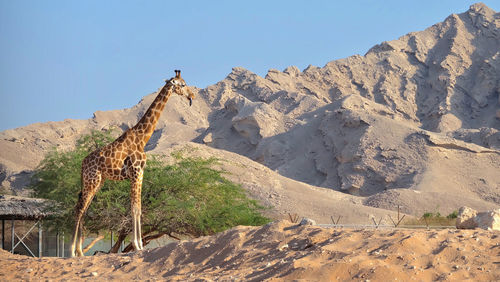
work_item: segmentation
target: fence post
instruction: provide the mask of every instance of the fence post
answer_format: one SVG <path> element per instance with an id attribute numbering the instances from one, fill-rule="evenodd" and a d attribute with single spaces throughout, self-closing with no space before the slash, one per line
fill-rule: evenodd
<path id="1" fill-rule="evenodd" d="M 378 229 L 379 226 L 383 217 L 380 217 L 380 219 L 377 225 L 377 222 L 376 222 L 374 217 L 373 217 L 371 218 L 374 223 L 376 229 Z"/>
<path id="2" fill-rule="evenodd" d="M 15 239 L 15 231 L 14 227 L 15 229 L 14 219 L 12 219 L 11 222 L 11 251 L 12 255 L 14 253 Z"/>
<path id="3" fill-rule="evenodd" d="M 340 215 L 339 215 L 336 221 L 335 221 L 333 216 L 330 217 L 332 222 L 335 227 L 337 226 L 342 216 Z"/>
<path id="4" fill-rule="evenodd" d="M 2 219 L 2 249 L 5 249 L 5 221 L 6 220 Z"/>
<path id="5" fill-rule="evenodd" d="M 61 252 L 62 256 L 60 257 L 65 257 L 64 250 L 65 252 L 64 245 L 64 232 L 62 232 L 62 251 Z"/>

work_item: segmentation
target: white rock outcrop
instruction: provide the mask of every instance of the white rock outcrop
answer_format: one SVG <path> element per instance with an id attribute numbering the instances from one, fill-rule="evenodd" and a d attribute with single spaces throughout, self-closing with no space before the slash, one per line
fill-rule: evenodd
<path id="1" fill-rule="evenodd" d="M 479 212 L 479 213 L 475 210 L 464 206 L 459 209 L 459 213 L 456 222 L 456 227 L 459 229 L 470 229 L 479 228 L 489 230 L 500 230 L 500 209 L 492 210 L 493 211 Z"/>
<path id="2" fill-rule="evenodd" d="M 471 208 L 464 206 L 459 209 L 458 214 L 456 221 L 456 227 L 459 229 L 473 229 L 477 227 L 477 223 L 475 220 L 476 214 L 477 216 L 477 211 Z"/>
<path id="3" fill-rule="evenodd" d="M 316 222 L 312 219 L 308 218 L 304 218 L 300 221 L 299 226 L 308 225 L 316 225 Z"/>
<path id="4" fill-rule="evenodd" d="M 495 210 L 486 212 L 478 213 L 476 217 L 475 216 L 475 220 L 477 223 L 479 228 L 490 230 L 499 230 L 500 232 L 500 209 Z"/>

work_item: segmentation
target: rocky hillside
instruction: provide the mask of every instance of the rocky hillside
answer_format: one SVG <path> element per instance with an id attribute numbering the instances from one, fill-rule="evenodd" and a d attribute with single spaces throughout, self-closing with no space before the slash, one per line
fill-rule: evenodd
<path id="1" fill-rule="evenodd" d="M 272 70 L 263 78 L 242 68 L 236 68 L 223 80 L 198 92 L 198 98 L 190 109 L 184 101 L 174 97 L 169 101 L 155 132 L 146 149 L 153 153 L 164 153 L 174 145 L 188 141 L 197 143 L 208 152 L 228 151 L 245 156 L 249 163 L 255 161 L 287 178 L 310 185 L 328 188 L 337 195 L 347 196 L 360 207 L 367 206 L 393 210 L 399 203 L 406 213 L 420 215 L 424 211 L 450 212 L 465 204 L 478 209 L 498 208 L 500 202 L 500 15 L 483 4 L 475 4 L 465 13 L 453 15 L 423 31 L 409 33 L 396 40 L 384 42 L 371 48 L 364 56 L 357 55 L 327 63 L 323 68 L 311 66 L 302 71 L 292 66 L 282 71 Z M 155 96 L 151 93 L 130 109 L 94 113 L 93 119 L 43 123 L 0 132 L 0 179 L 3 189 L 20 193 L 29 173 L 52 147 L 70 148 L 77 137 L 91 129 L 115 127 L 125 129 L 133 125 L 145 111 Z M 311 189 L 305 188 L 295 196 L 306 200 Z"/>

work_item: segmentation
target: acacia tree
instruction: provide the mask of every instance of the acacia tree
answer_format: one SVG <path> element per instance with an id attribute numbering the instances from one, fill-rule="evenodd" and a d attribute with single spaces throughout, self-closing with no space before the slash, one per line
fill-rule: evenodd
<path id="1" fill-rule="evenodd" d="M 173 164 L 166 165 L 161 156 L 149 156 L 144 175 L 142 192 L 143 244 L 147 245 L 151 240 L 166 235 L 176 238 L 174 234 L 196 236 L 209 235 L 237 225 L 261 225 L 270 221 L 259 213 L 264 209 L 255 201 L 248 198 L 241 187 L 223 177 L 224 172 L 213 167 L 220 161 L 214 158 L 207 159 L 188 157 L 183 157 L 182 152 L 176 152 L 171 156 L 174 160 Z M 71 233 L 74 225 L 74 209 L 81 187 L 80 171 L 82 159 L 92 151 L 113 140 L 109 132 L 94 131 L 79 139 L 74 150 L 65 152 L 54 150 L 47 154 L 34 173 L 31 186 L 36 197 L 51 199 L 58 203 L 50 208 L 55 212 L 53 220 L 47 221 L 48 227 L 54 230 Z M 117 252 L 121 244 L 132 230 L 130 215 L 130 181 L 105 181 L 101 189 L 96 195 L 86 214 L 84 227 L 86 233 L 100 234 L 112 231 L 118 233 L 118 239 L 109 252 Z M 123 251 L 128 251 L 133 248 L 129 245 Z"/>

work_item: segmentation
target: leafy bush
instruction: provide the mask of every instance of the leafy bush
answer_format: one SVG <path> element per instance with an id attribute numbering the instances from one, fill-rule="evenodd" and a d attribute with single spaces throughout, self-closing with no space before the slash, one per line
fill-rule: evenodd
<path id="1" fill-rule="evenodd" d="M 423 218 L 438 218 L 442 217 L 440 213 L 438 212 L 434 213 L 430 212 L 425 212 L 422 217 Z"/>
<path id="2" fill-rule="evenodd" d="M 455 211 L 446 216 L 442 216 L 439 212 L 425 212 L 422 216 L 421 218 L 415 219 L 411 219 L 404 221 L 404 225 L 410 226 L 415 225 L 422 226 L 420 225 L 429 226 L 454 226 L 455 224 L 455 220 L 459 212 Z"/>
<path id="3" fill-rule="evenodd" d="M 172 155 L 175 161 L 172 165 L 165 165 L 160 156 L 148 156 L 148 162 L 145 168 L 142 191 L 142 229 L 146 244 L 153 239 L 165 234 L 173 236 L 173 233 L 195 236 L 207 235 L 222 231 L 237 225 L 261 225 L 270 221 L 259 213 L 264 209 L 256 201 L 248 199 L 241 186 L 231 182 L 223 176 L 224 172 L 214 168 L 219 161 L 214 158 L 207 159 L 188 157 L 183 157 L 181 152 Z M 74 209 L 81 187 L 80 171 L 82 159 L 92 151 L 112 141 L 111 132 L 95 132 L 78 139 L 75 149 L 67 152 L 51 151 L 40 164 L 33 177 L 31 187 L 37 197 L 52 199 L 60 204 L 51 208 L 58 213 L 52 220 L 46 221 L 50 228 L 72 234 L 74 226 Z M 96 234 L 112 230 L 120 235 L 116 246 L 132 231 L 130 211 L 130 181 L 105 181 L 102 187 L 93 200 L 87 212 L 84 225 L 86 232 Z"/>
<path id="4" fill-rule="evenodd" d="M 435 215 L 433 213 L 429 212 L 425 212 L 422 217 L 423 218 L 431 218 Z"/>
<path id="5" fill-rule="evenodd" d="M 448 215 L 447 216 L 448 219 L 456 219 L 458 216 L 458 211 L 454 211 Z"/>

